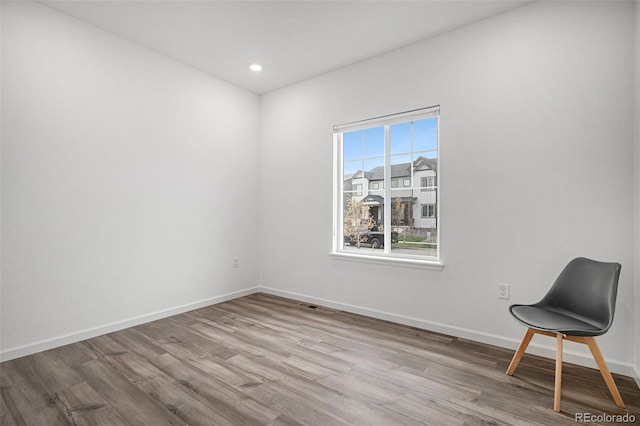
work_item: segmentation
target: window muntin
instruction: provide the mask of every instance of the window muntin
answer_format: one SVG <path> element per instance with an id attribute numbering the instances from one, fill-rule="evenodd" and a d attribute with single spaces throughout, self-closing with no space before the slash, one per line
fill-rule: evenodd
<path id="1" fill-rule="evenodd" d="M 336 202 L 334 244 L 334 252 L 433 260 L 439 258 L 438 208 L 437 203 L 439 192 L 437 184 L 439 132 L 439 107 L 417 111 L 338 127 L 334 129 L 337 168 L 343 172 L 336 175 Z"/>

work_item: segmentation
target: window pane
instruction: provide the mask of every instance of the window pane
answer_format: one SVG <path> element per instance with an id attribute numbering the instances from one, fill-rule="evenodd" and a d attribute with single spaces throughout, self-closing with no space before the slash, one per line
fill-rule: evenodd
<path id="1" fill-rule="evenodd" d="M 391 252 L 395 254 L 437 256 L 437 225 L 436 190 L 424 190 L 420 186 L 406 191 L 396 191 L 392 192 L 401 196 L 394 196 L 392 214 L 392 230 L 398 232 L 398 242 L 392 245 Z M 430 183 L 432 177 L 425 176 L 419 180 L 414 178 L 414 182 Z M 430 169 L 428 173 L 435 174 Z"/>
<path id="2" fill-rule="evenodd" d="M 392 226 L 392 231 L 397 233 L 397 242 L 392 243 L 391 252 L 394 254 L 400 254 L 437 256 L 437 235 L 435 206 L 421 206 L 416 199 L 398 198 L 399 201 L 394 201 L 394 222 L 399 224 Z"/>
<path id="3" fill-rule="evenodd" d="M 391 222 L 393 227 L 402 227 L 409 226 L 412 221 L 412 213 L 411 207 L 412 197 L 404 197 L 394 192 L 391 199 L 392 203 L 391 206 L 392 220 Z"/>
<path id="4" fill-rule="evenodd" d="M 396 187 L 401 188 L 405 187 L 405 179 L 409 179 L 409 183 L 411 180 L 411 155 L 393 155 L 390 160 L 391 166 L 391 178 L 398 183 L 397 184 L 392 182 L 392 188 Z M 410 182 L 407 186 L 411 186 Z"/>
<path id="5" fill-rule="evenodd" d="M 363 164 L 361 160 L 357 160 L 359 161 L 353 161 L 345 162 L 343 165 L 343 176 L 346 178 L 344 179 L 349 178 L 353 176 L 357 171 L 361 171 L 363 166 Z"/>
<path id="6" fill-rule="evenodd" d="M 380 181 L 384 180 L 384 158 L 377 158 L 373 159 L 365 160 L 364 163 L 365 177 L 370 181 Z"/>
<path id="7" fill-rule="evenodd" d="M 436 190 L 435 186 L 437 170 L 437 158 L 428 158 L 423 156 L 424 152 L 419 154 L 414 154 L 413 157 L 414 172 L 413 176 L 414 178 L 413 185 L 420 187 L 422 192 L 429 190 Z"/>
<path id="8" fill-rule="evenodd" d="M 424 151 L 430 151 L 434 153 L 433 155 L 437 156 L 437 118 L 433 117 L 433 118 L 415 121 L 413 124 L 413 152 Z"/>
<path id="9" fill-rule="evenodd" d="M 402 123 L 396 124 L 390 126 L 390 153 L 392 154 L 407 153 L 411 152 L 411 122 Z"/>
<path id="10" fill-rule="evenodd" d="M 364 158 L 377 157 L 384 157 L 384 127 L 382 126 L 378 127 L 364 130 Z"/>
<path id="11" fill-rule="evenodd" d="M 343 161 L 347 161 L 356 159 L 363 158 L 363 131 L 355 131 L 353 132 L 348 132 L 343 134 Z"/>
<path id="12" fill-rule="evenodd" d="M 343 250 L 347 252 L 362 252 L 368 254 L 384 254 L 383 250 L 385 242 L 384 237 L 384 196 L 380 195 L 370 194 L 365 197 L 344 193 L 345 198 L 343 216 Z"/>

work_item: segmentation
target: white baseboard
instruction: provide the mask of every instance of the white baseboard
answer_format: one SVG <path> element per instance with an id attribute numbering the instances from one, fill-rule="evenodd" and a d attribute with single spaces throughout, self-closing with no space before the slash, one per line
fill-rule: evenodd
<path id="1" fill-rule="evenodd" d="M 82 330 L 65 335 L 39 341 L 25 345 L 8 349 L 0 352 L 0 362 L 7 361 L 40 352 L 117 331 L 149 322 L 208 306 L 251 294 L 259 291 L 258 287 L 254 287 L 243 290 L 225 294 L 143 315 L 128 319 L 88 329 Z"/>
<path id="2" fill-rule="evenodd" d="M 635 381 L 639 388 L 640 388 L 640 365 L 635 365 L 634 368 L 634 373 L 632 377 L 633 377 Z"/>
<path id="3" fill-rule="evenodd" d="M 265 293 L 323 306 L 344 311 L 389 321 L 418 328 L 501 347 L 515 350 L 520 342 L 520 340 L 483 332 L 425 320 L 421 319 L 353 305 L 282 290 L 260 286 L 257 290 Z M 638 369 L 633 364 L 611 359 L 606 359 L 609 368 L 612 372 L 635 378 L 640 388 L 640 382 L 638 378 Z M 563 361 L 592 368 L 597 368 L 596 364 L 591 355 L 570 350 L 565 348 L 563 355 Z M 527 349 L 527 353 L 538 355 L 555 360 L 555 345 L 542 345 L 533 341 Z"/>

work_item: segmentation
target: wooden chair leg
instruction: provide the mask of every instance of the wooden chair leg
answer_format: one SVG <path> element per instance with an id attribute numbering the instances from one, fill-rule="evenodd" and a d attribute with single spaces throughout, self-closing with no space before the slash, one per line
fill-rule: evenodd
<path id="1" fill-rule="evenodd" d="M 560 412 L 561 391 L 562 371 L 563 345 L 563 341 L 564 337 L 561 333 L 557 333 L 556 336 L 557 345 L 556 350 L 556 358 L 555 379 L 554 402 L 554 412 Z"/>
<path id="2" fill-rule="evenodd" d="M 534 334 L 534 329 L 528 328 L 518 348 L 505 374 L 512 376 L 516 368 L 524 354 L 526 349 L 528 346 Z"/>
<path id="3" fill-rule="evenodd" d="M 601 374 L 604 379 L 613 398 L 617 406 L 621 408 L 626 408 L 616 385 L 612 377 L 607 365 L 597 344 L 594 337 L 585 337 L 584 340 L 587 344 L 600 370 Z"/>
<path id="4" fill-rule="evenodd" d="M 559 412 L 560 410 L 563 354 L 563 341 L 564 339 L 579 343 L 587 344 L 599 368 L 602 376 L 617 406 L 621 408 L 626 408 L 616 385 L 594 337 L 588 336 L 566 336 L 561 333 L 556 333 L 528 328 L 506 372 L 507 375 L 513 375 L 515 370 L 531 340 L 534 334 L 539 334 L 556 337 L 556 359 L 555 378 L 554 401 L 554 411 Z"/>

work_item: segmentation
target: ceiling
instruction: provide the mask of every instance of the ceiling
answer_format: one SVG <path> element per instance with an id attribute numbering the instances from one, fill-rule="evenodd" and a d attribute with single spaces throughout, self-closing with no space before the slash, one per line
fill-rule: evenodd
<path id="1" fill-rule="evenodd" d="M 398 48 L 503 12 L 522 5 L 528 1 L 505 0 L 493 1 L 432 0 L 342 1 L 195 1 L 176 0 L 148 1 L 77 1 L 42 0 L 42 3 L 60 11 L 258 94 L 262 94 Z M 258 61 L 265 68 L 259 73 L 249 71 L 248 64 Z"/>

